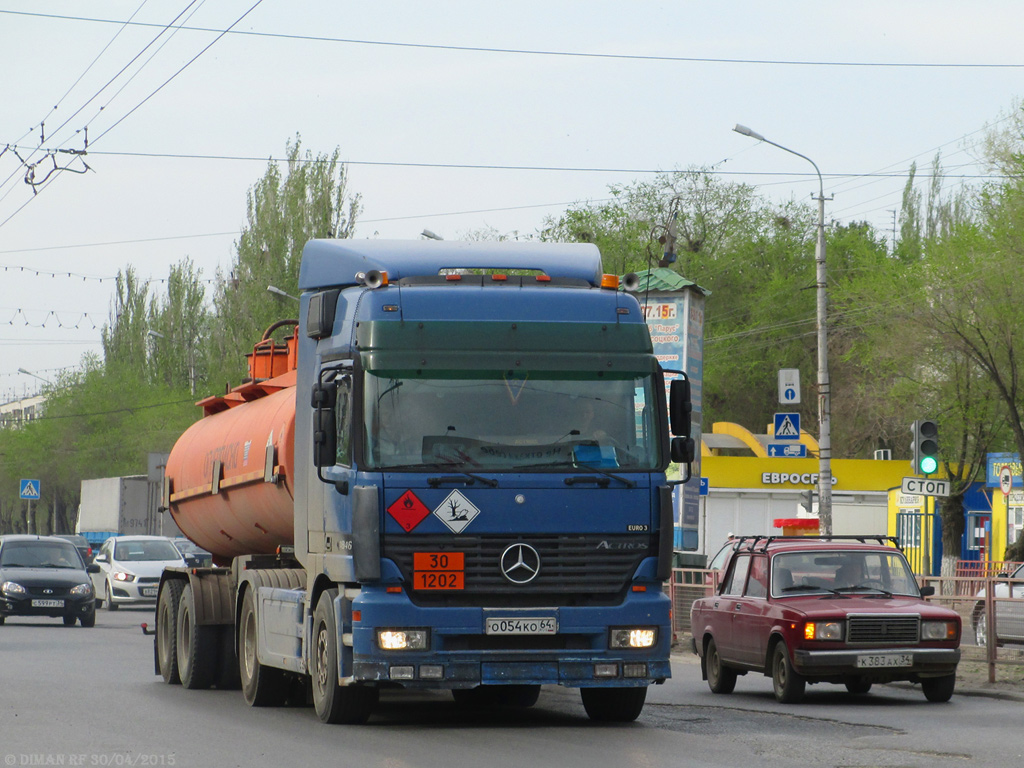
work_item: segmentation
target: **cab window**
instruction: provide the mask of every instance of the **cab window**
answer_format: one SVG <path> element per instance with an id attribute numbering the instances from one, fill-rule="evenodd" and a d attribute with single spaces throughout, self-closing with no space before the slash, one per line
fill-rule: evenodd
<path id="1" fill-rule="evenodd" d="M 743 554 L 734 559 L 728 578 L 725 583 L 722 593 L 724 595 L 738 596 L 743 594 L 743 590 L 750 564 L 750 555 Z"/>
<path id="2" fill-rule="evenodd" d="M 767 596 L 767 583 L 768 579 L 767 566 L 767 557 L 763 556 L 755 556 L 751 558 L 749 577 L 745 594 L 749 597 L 764 598 Z"/>

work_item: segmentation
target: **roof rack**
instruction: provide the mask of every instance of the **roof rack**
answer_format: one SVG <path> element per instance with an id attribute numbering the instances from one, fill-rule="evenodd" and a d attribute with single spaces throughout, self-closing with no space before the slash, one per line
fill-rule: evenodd
<path id="1" fill-rule="evenodd" d="M 759 535 L 734 537 L 736 541 L 733 551 L 765 551 L 768 546 L 776 541 L 804 541 L 808 540 L 823 541 L 856 541 L 862 543 L 876 542 L 881 545 L 889 544 L 902 552 L 897 536 L 881 535 L 823 535 Z"/>

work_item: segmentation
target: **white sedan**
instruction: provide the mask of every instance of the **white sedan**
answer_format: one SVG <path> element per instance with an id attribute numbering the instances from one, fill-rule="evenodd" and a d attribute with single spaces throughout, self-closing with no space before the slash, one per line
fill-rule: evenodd
<path id="1" fill-rule="evenodd" d="M 102 602 L 108 610 L 116 610 L 120 605 L 143 604 L 155 604 L 161 572 L 167 567 L 186 567 L 185 559 L 168 537 L 132 535 L 108 538 L 93 561 L 100 567 L 100 572 L 92 575 L 98 605 Z"/>

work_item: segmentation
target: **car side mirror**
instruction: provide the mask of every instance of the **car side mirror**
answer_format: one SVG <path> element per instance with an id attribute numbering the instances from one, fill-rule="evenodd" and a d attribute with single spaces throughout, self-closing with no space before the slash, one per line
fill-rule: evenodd
<path id="1" fill-rule="evenodd" d="M 108 558 L 106 554 L 98 554 L 94 559 L 94 564 L 99 563 L 107 563 L 109 562 Z M 97 572 L 99 570 L 97 566 Z"/>
<path id="2" fill-rule="evenodd" d="M 86 566 L 86 572 L 90 574 L 100 573 L 101 571 L 99 565 L 93 563 Z"/>
<path id="3" fill-rule="evenodd" d="M 929 597 L 935 595 L 935 587 L 931 585 L 920 587 L 920 593 L 922 597 Z"/>

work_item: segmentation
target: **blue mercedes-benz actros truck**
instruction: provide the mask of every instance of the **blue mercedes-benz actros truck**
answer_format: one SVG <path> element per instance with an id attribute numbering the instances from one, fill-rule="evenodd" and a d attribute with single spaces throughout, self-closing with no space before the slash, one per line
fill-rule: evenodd
<path id="1" fill-rule="evenodd" d="M 641 713 L 648 687 L 670 677 L 671 605 L 662 588 L 671 571 L 673 544 L 672 484 L 665 477 L 669 464 L 693 461 L 689 385 L 682 373 L 660 369 L 637 298 L 604 273 L 597 247 L 579 244 L 313 240 L 302 252 L 298 327 L 285 343 L 267 334 L 250 355 L 250 380 L 223 396 L 201 400 L 205 416 L 176 443 L 167 465 L 166 504 L 184 534 L 214 554 L 218 568 L 168 569 L 160 582 L 154 664 L 167 681 L 194 688 L 241 685 L 251 705 L 274 705 L 306 689 L 322 721 L 354 723 L 370 718 L 381 688 L 449 689 L 458 703 L 530 707 L 545 684 L 579 688 L 587 715 L 600 721 L 631 721 Z"/>

